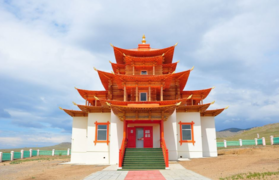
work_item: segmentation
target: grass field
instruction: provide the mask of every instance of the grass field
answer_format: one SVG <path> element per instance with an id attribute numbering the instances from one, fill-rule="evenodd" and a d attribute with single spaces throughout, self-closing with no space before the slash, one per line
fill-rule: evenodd
<path id="1" fill-rule="evenodd" d="M 60 150 L 68 150 L 66 149 L 71 148 L 71 143 L 67 142 L 63 143 L 61 143 L 53 146 L 41 147 L 27 147 L 21 148 L 5 149 L 0 149 L 0 152 L 6 153 L 10 153 L 12 151 L 18 152 L 23 149 L 24 150 L 34 149 L 35 150 L 39 149 L 42 150 L 53 150 L 51 149 Z"/>
<path id="2" fill-rule="evenodd" d="M 265 137 L 267 145 L 270 145 L 270 136 L 272 135 L 275 137 L 279 137 L 279 123 L 273 123 L 275 124 L 271 124 L 260 127 L 253 128 L 249 130 L 243 132 L 239 134 L 234 135 L 234 136 L 223 138 L 219 138 L 218 137 L 217 142 L 222 142 L 223 140 L 232 141 L 237 141 L 240 139 L 247 140 L 251 140 L 255 138 L 257 138 L 257 133 L 259 133 L 260 138 Z"/>

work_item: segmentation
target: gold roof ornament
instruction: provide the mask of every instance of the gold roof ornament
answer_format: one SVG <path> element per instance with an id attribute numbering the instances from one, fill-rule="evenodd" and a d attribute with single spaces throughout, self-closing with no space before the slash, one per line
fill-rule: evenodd
<path id="1" fill-rule="evenodd" d="M 73 105 L 77 106 L 77 105 L 74 101 L 73 103 L 72 101 Z"/>
<path id="2" fill-rule="evenodd" d="M 111 71 L 112 74 L 115 74 L 113 73 L 115 72 Z"/>
<path id="3" fill-rule="evenodd" d="M 124 52 L 123 55 L 124 56 L 126 56 Z"/>
<path id="4" fill-rule="evenodd" d="M 111 106 L 111 104 L 107 102 L 105 103 L 109 106 Z"/>
<path id="5" fill-rule="evenodd" d="M 213 104 L 216 102 L 214 101 L 212 102 L 210 103 Z"/>
<path id="6" fill-rule="evenodd" d="M 112 62 L 110 60 L 109 62 L 112 64 Z"/>
<path id="7" fill-rule="evenodd" d="M 194 65 L 190 70 L 192 71 L 194 69 Z"/>
<path id="8" fill-rule="evenodd" d="M 115 47 L 111 44 L 110 42 L 110 46 L 113 47 Z"/>
<path id="9" fill-rule="evenodd" d="M 186 99 L 191 99 L 192 97 L 192 93 L 191 95 Z"/>
<path id="10" fill-rule="evenodd" d="M 178 45 L 178 41 L 177 43 L 173 46 L 177 46 Z"/>
<path id="11" fill-rule="evenodd" d="M 94 67 L 92 68 L 96 71 L 98 70 Z"/>
<path id="12" fill-rule="evenodd" d="M 179 63 L 181 61 L 179 60 L 176 62 Z"/>
<path id="13" fill-rule="evenodd" d="M 174 74 L 176 72 L 174 71 L 171 73 Z"/>
<path id="14" fill-rule="evenodd" d="M 75 87 L 73 87 L 77 90 L 79 88 Z"/>
<path id="15" fill-rule="evenodd" d="M 99 98 L 95 96 L 93 97 L 97 100 L 99 100 Z"/>
<path id="16" fill-rule="evenodd" d="M 214 86 L 210 89 L 215 89 L 215 86 Z"/>
<path id="17" fill-rule="evenodd" d="M 176 106 L 179 106 L 181 103 L 181 101 L 177 103 Z"/>
<path id="18" fill-rule="evenodd" d="M 166 54 L 164 53 L 161 55 L 164 56 Z"/>
<path id="19" fill-rule="evenodd" d="M 145 35 L 143 33 L 142 40 L 142 44 L 146 44 L 146 42 Z"/>
<path id="20" fill-rule="evenodd" d="M 223 109 L 228 109 L 230 107 L 228 106 L 227 106 Z"/>
<path id="21" fill-rule="evenodd" d="M 58 108 L 61 110 L 63 110 L 63 108 L 61 107 Z"/>

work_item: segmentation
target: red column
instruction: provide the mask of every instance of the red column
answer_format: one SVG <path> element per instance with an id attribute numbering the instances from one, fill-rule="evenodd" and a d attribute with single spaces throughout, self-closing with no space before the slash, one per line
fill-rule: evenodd
<path id="1" fill-rule="evenodd" d="M 161 139 L 164 138 L 164 122 L 165 121 L 161 120 L 161 124 L 160 129 L 161 133 L 160 134 Z"/>

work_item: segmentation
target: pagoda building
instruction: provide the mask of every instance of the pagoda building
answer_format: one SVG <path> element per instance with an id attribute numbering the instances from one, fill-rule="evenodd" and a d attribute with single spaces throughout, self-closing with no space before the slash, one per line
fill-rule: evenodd
<path id="1" fill-rule="evenodd" d="M 176 160 L 187 158 L 216 157 L 217 153 L 215 122 L 214 117 L 220 114 L 225 108 L 213 110 L 207 110 L 212 103 L 204 103 L 204 100 L 209 94 L 213 88 L 209 88 L 200 90 L 184 90 L 190 74 L 194 68 L 180 72 L 175 72 L 178 62 L 173 62 L 173 56 L 176 45 L 162 49 L 154 49 L 150 47 L 150 44 L 146 44 L 145 36 L 143 36 L 142 42 L 136 49 L 123 49 L 111 45 L 114 51 L 115 58 L 116 62 L 110 62 L 113 72 L 105 72 L 94 68 L 97 72 L 104 88 L 102 91 L 87 90 L 76 88 L 78 92 L 85 101 L 84 105 L 73 103 L 81 110 L 71 110 L 60 108 L 73 118 L 72 134 L 71 163 L 96 164 L 117 164 L 120 169 L 169 168 L 169 160 Z"/>

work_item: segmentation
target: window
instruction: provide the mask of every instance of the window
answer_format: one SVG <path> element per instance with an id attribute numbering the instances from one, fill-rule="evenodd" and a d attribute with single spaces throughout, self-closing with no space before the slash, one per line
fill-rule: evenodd
<path id="1" fill-rule="evenodd" d="M 141 75 L 147 75 L 148 74 L 146 70 L 142 71 L 141 70 Z"/>
<path id="2" fill-rule="evenodd" d="M 145 92 L 141 93 L 140 94 L 140 101 L 147 101 L 147 93 Z"/>
<path id="3" fill-rule="evenodd" d="M 145 130 L 145 137 L 151 137 L 150 130 Z"/>
<path id="4" fill-rule="evenodd" d="M 95 130 L 95 140 L 94 142 L 96 146 L 96 143 L 107 143 L 108 146 L 109 142 L 109 126 L 110 122 L 103 122 L 101 123 L 96 121 L 95 124 L 96 129 Z"/>
<path id="5" fill-rule="evenodd" d="M 180 128 L 180 145 L 182 145 L 182 143 L 193 143 L 194 146 L 195 143 L 194 139 L 194 135 L 193 128 L 194 124 L 193 120 L 192 122 L 180 122 L 182 121 L 179 122 Z"/>

